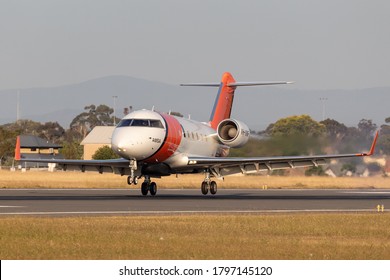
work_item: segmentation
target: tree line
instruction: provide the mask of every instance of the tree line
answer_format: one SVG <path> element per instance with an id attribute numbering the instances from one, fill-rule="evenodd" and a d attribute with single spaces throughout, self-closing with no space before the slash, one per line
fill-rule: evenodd
<path id="1" fill-rule="evenodd" d="M 352 153 L 368 149 L 372 141 L 374 132 L 380 128 L 380 135 L 377 145 L 377 153 L 390 155 L 390 117 L 385 119 L 385 123 L 379 127 L 370 120 L 364 119 L 360 120 L 356 127 L 349 127 L 333 119 L 327 119 L 318 123 L 307 115 L 301 115 L 282 118 L 271 124 L 264 131 L 252 132 L 253 136 L 245 147 L 238 149 L 232 149 L 230 156 L 301 155 L 325 153 Z M 22 120 L 0 126 L 0 158 L 3 164 L 11 164 L 14 154 L 16 136 L 22 134 L 35 135 L 56 144 L 62 145 L 61 153 L 68 159 L 78 159 L 82 158 L 83 151 L 80 143 L 95 126 L 111 126 L 121 120 L 113 116 L 114 110 L 106 105 L 95 106 L 93 104 L 85 107 L 83 112 L 74 117 L 69 127 L 65 129 L 57 122 L 40 123 L 29 120 Z M 182 116 L 177 111 L 175 115 Z"/>
<path id="2" fill-rule="evenodd" d="M 40 137 L 63 147 L 60 152 L 67 159 L 81 159 L 83 155 L 83 150 L 80 143 L 95 126 L 112 126 L 120 120 L 119 118 L 114 118 L 113 114 L 114 110 L 106 105 L 95 106 L 94 104 L 84 107 L 84 111 L 74 117 L 67 129 L 65 129 L 57 122 L 50 122 L 42 123 L 29 120 L 21 120 L 3 125 L 0 126 L 0 156 L 3 164 L 10 165 L 14 156 L 15 140 L 17 135 L 32 135 Z"/>

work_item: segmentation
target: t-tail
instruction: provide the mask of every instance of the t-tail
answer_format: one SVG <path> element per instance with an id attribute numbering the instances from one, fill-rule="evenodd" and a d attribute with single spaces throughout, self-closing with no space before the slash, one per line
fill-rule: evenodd
<path id="1" fill-rule="evenodd" d="M 222 79 L 219 88 L 218 93 L 215 100 L 213 109 L 210 118 L 210 125 L 213 129 L 217 129 L 218 124 L 225 119 L 230 118 L 233 102 L 234 97 L 234 93 L 236 88 L 235 86 L 229 86 L 235 83 L 235 80 L 229 72 L 225 72 L 222 77 Z"/>
<path id="2" fill-rule="evenodd" d="M 294 82 L 277 81 L 275 82 L 236 82 L 231 73 L 225 72 L 223 75 L 220 83 L 201 83 L 181 84 L 181 86 L 198 86 L 219 87 L 217 96 L 215 100 L 209 123 L 212 128 L 217 129 L 219 123 L 224 120 L 230 118 L 234 98 L 234 94 L 237 87 L 242 86 L 253 86 L 268 85 L 289 84 Z"/>

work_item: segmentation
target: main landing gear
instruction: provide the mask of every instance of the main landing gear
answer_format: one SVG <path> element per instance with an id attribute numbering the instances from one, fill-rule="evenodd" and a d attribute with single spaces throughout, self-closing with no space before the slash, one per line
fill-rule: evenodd
<path id="1" fill-rule="evenodd" d="M 205 179 L 201 184 L 201 191 L 203 195 L 207 195 L 207 194 L 210 189 L 210 193 L 213 195 L 215 195 L 217 192 L 217 184 L 215 181 L 211 181 L 210 178 L 210 172 L 206 171 L 205 175 Z"/>
<path id="2" fill-rule="evenodd" d="M 149 176 L 145 176 L 145 180 L 144 181 L 141 185 L 141 192 L 144 196 L 148 194 L 149 191 L 152 196 L 156 195 L 157 191 L 157 184 L 155 182 L 151 182 Z"/>
<path id="3" fill-rule="evenodd" d="M 149 191 L 152 196 L 156 195 L 157 191 L 157 185 L 155 182 L 151 182 L 150 177 L 151 176 L 145 175 L 145 179 L 143 183 L 141 185 L 141 192 L 144 196 L 148 194 Z M 130 185 L 134 184 L 135 186 L 138 182 L 138 177 L 134 176 L 135 177 L 129 176 L 128 175 L 127 182 Z"/>

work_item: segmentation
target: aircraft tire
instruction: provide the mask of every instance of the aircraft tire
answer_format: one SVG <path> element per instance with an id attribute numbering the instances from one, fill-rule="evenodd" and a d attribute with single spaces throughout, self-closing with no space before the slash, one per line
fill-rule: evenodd
<path id="1" fill-rule="evenodd" d="M 210 192 L 213 196 L 214 195 L 217 193 L 217 183 L 215 181 L 211 181 L 210 186 Z"/>
<path id="2" fill-rule="evenodd" d="M 142 195 L 146 196 L 148 193 L 149 189 L 148 184 L 147 182 L 143 182 L 141 186 L 141 191 Z"/>
<path id="3" fill-rule="evenodd" d="M 209 187 L 209 184 L 205 181 L 203 181 L 201 185 L 201 191 L 203 195 L 207 195 Z"/>
<path id="4" fill-rule="evenodd" d="M 150 193 L 152 196 L 156 195 L 157 191 L 157 184 L 155 182 L 151 182 L 149 188 Z"/>

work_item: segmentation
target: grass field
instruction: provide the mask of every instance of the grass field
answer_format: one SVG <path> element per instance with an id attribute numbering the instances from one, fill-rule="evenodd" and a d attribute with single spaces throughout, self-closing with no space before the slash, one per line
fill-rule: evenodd
<path id="1" fill-rule="evenodd" d="M 0 188 L 128 188 L 126 181 L 126 177 L 112 174 L 83 173 L 79 172 L 62 172 L 30 171 L 23 173 L 19 171 L 18 172 L 3 171 L 0 171 Z M 267 176 L 227 176 L 224 181 L 218 180 L 218 188 L 261 188 L 266 185 L 269 188 L 390 188 L 390 178 L 380 177 L 370 177 L 366 178 L 350 177 L 337 178 L 325 177 Z M 201 175 L 185 175 L 164 177 L 160 179 L 154 179 L 160 188 L 200 188 L 200 184 L 205 176 Z"/>
<path id="2" fill-rule="evenodd" d="M 371 214 L 307 214 L 285 215 L 252 215 L 226 216 L 222 215 L 172 216 L 101 217 L 56 218 L 10 217 L 0 219 L 0 259 L 205 259 L 353 259 L 390 259 L 390 213 L 373 213 Z"/>
<path id="3" fill-rule="evenodd" d="M 328 214 L 250 215 L 136 216 L 110 217 L 58 217 L 54 218 L 38 217 L 0 217 L 0 259 L 390 259 L 390 213 L 354 214 Z M 0 188 L 128 188 L 125 177 L 109 174 L 82 173 L 78 172 L 20 172 L 0 171 Z M 218 182 L 220 188 L 261 188 L 265 185 L 269 188 L 390 188 L 390 178 L 377 177 L 371 178 L 340 178 L 318 177 L 234 176 Z M 161 188 L 199 188 L 203 175 L 187 175 L 178 177 L 172 176 L 155 180 Z"/>

